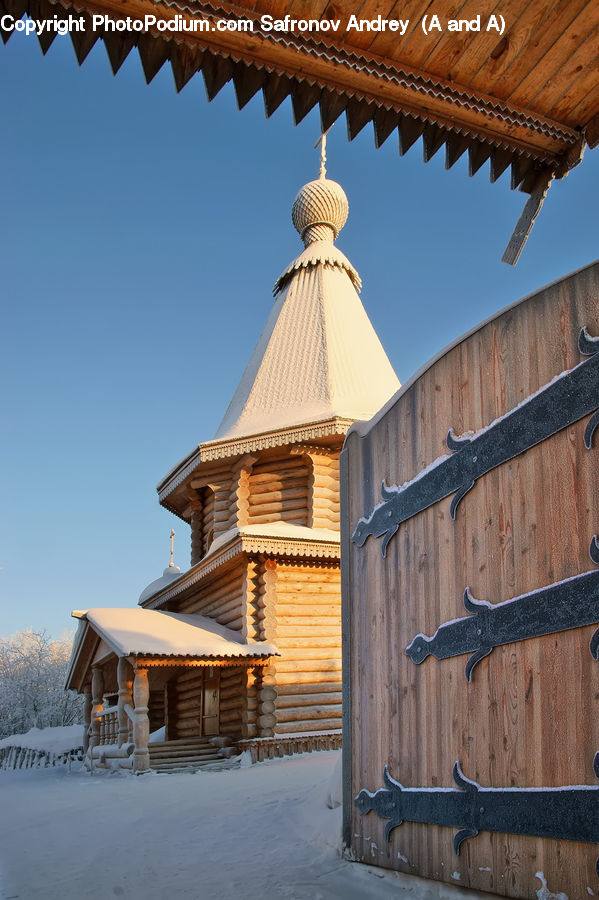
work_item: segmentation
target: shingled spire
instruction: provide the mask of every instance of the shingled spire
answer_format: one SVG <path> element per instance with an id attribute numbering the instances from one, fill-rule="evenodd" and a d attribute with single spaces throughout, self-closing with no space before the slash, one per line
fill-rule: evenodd
<path id="1" fill-rule="evenodd" d="M 295 199 L 291 218 L 306 247 L 280 276 L 274 287 L 276 301 L 263 332 L 214 439 L 231 439 L 335 418 L 368 419 L 396 392 L 400 384 L 358 296 L 361 285 L 360 277 L 349 261 L 334 244 L 347 219 L 349 207 L 345 193 L 338 183 L 327 178 L 322 166 L 320 177 L 304 186 Z"/>

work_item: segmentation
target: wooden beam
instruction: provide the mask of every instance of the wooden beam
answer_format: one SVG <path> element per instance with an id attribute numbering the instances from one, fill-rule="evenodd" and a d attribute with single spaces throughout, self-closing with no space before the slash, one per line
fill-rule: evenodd
<path id="1" fill-rule="evenodd" d="M 538 176 L 534 187 L 526 203 L 501 260 L 511 265 L 516 264 L 530 234 L 536 218 L 542 206 L 553 177 L 552 173 L 542 172 Z"/>

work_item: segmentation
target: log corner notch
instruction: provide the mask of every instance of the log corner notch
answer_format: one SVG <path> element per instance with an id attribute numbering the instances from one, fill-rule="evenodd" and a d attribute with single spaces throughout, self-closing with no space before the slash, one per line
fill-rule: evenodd
<path id="1" fill-rule="evenodd" d="M 586 141 L 591 148 L 599 142 L 599 95 L 594 79 L 593 0 L 585 0 L 574 22 L 576 46 L 567 27 L 551 8 L 538 8 L 524 0 L 513 0 L 506 33 L 499 36 L 479 28 L 479 34 L 441 34 L 433 44 L 421 34 L 420 21 L 428 4 L 416 0 L 405 38 L 399 41 L 381 33 L 374 37 L 340 27 L 338 34 L 329 30 L 276 32 L 265 27 L 257 12 L 224 0 L 216 8 L 205 0 L 161 2 L 153 0 L 75 0 L 0 0 L 0 8 L 18 19 L 26 13 L 37 18 L 80 16 L 86 28 L 69 32 L 80 65 L 99 38 L 104 42 L 115 75 L 134 46 L 138 49 L 147 83 L 170 61 L 177 92 L 201 70 L 209 102 L 232 81 L 240 110 L 261 91 L 268 117 L 289 97 L 296 125 L 318 105 L 323 131 L 345 113 L 349 141 L 372 121 L 376 148 L 396 132 L 402 157 L 421 138 L 426 163 L 445 145 L 445 166 L 449 169 L 468 151 L 468 175 L 473 176 L 488 161 L 492 183 L 511 167 L 511 187 L 531 194 L 502 259 L 516 263 L 553 178 L 560 178 L 581 161 Z M 146 31 L 119 31 L 105 24 L 92 28 L 92 15 L 115 19 L 155 17 L 162 27 L 153 24 Z M 219 30 L 213 23 L 218 19 L 250 21 L 252 28 L 241 31 Z M 273 19 L 284 19 L 291 7 L 289 0 L 272 0 L 268 7 Z M 375 20 L 378 12 L 376 0 L 364 0 L 359 17 Z M 57 32 L 39 35 L 42 52 L 46 53 Z M 315 22 L 331 19 L 333 7 L 317 8 Z M 4 30 L 1 37 L 6 41 L 12 32 Z"/>

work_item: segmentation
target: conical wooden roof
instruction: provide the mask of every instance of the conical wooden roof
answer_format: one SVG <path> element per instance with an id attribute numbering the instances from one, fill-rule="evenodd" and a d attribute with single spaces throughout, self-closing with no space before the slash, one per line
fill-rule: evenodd
<path id="1" fill-rule="evenodd" d="M 276 301 L 262 334 L 215 436 L 217 440 L 226 440 L 334 418 L 370 419 L 399 388 L 400 384 L 358 296 L 361 285 L 359 275 L 347 259 L 333 244 L 347 217 L 347 200 L 341 187 L 334 181 L 322 177 L 301 189 L 294 203 L 293 220 L 307 247 L 279 278 L 275 286 Z"/>

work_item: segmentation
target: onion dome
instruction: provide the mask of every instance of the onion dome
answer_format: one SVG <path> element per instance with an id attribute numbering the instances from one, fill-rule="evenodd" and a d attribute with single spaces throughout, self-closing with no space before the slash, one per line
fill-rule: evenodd
<path id="1" fill-rule="evenodd" d="M 322 177 L 303 186 L 296 196 L 292 209 L 292 220 L 306 247 L 316 241 L 334 241 L 343 227 L 348 217 L 349 207 L 346 195 L 342 187 L 336 181 Z"/>

